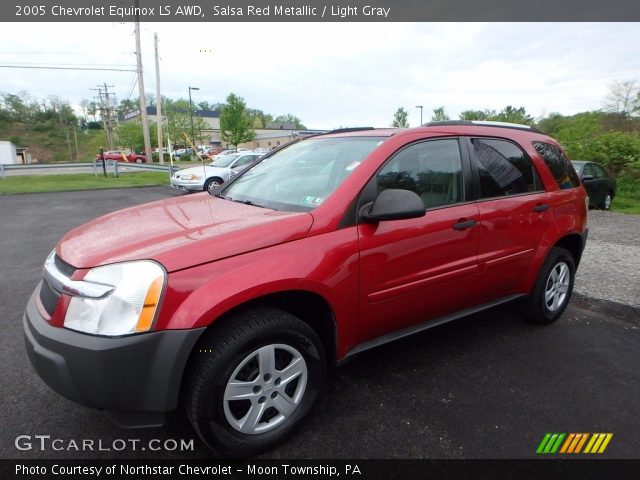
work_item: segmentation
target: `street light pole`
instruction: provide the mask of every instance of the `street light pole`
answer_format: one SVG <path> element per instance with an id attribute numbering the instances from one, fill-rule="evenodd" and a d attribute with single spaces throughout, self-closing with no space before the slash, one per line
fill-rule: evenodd
<path id="1" fill-rule="evenodd" d="M 422 105 L 418 105 L 414 107 L 420 109 L 420 125 L 424 124 L 423 123 L 423 107 Z"/>
<path id="2" fill-rule="evenodd" d="M 197 87 L 193 87 L 189 86 L 189 96 L 190 116 L 191 136 L 191 141 L 195 146 L 194 139 L 194 133 L 193 114 L 193 110 L 191 93 L 192 89 L 196 91 L 200 89 Z"/>

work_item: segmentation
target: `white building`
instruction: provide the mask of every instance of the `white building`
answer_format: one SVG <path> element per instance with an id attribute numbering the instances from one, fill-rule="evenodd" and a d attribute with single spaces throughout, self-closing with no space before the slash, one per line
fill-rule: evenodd
<path id="1" fill-rule="evenodd" d="M 16 164 L 20 163 L 17 156 L 16 151 L 16 146 L 12 143 L 8 141 L 0 141 L 0 163 L 5 164 Z"/>

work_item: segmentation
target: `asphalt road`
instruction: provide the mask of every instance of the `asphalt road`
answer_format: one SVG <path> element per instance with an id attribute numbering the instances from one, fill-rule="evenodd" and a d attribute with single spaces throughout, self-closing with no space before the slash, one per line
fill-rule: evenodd
<path id="1" fill-rule="evenodd" d="M 512 306 L 497 308 L 364 353 L 331 373 L 324 397 L 299 434 L 264 458 L 534 458 L 536 447 L 546 432 L 611 432 L 615 435 L 602 458 L 640 458 L 640 312 L 631 307 L 594 299 L 583 294 L 575 298 L 561 319 L 548 328 L 527 324 Z M 0 424 L 0 458 L 123 458 L 204 457 L 210 455 L 196 437 L 182 412 L 175 413 L 164 428 L 125 431 L 112 424 L 103 414 L 72 403 L 49 390 L 31 368 L 23 345 L 21 318 L 27 299 L 40 277 L 42 261 L 60 236 L 71 228 L 97 216 L 122 207 L 175 195 L 168 187 L 0 196 Z M 195 439 L 193 452 L 133 451 L 42 451 L 36 441 L 32 450 L 18 451 L 13 444 L 17 435 L 49 435 L 67 446 L 71 440 L 92 439 L 108 449 L 115 439 L 141 439 L 144 446 L 149 439 Z M 601 228 L 595 215 L 590 221 L 593 236 Z"/>

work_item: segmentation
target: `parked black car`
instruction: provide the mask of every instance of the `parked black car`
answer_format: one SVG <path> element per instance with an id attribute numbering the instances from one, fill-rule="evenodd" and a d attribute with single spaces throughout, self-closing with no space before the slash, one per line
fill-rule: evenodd
<path id="1" fill-rule="evenodd" d="M 607 171 L 603 166 L 597 163 L 588 161 L 572 161 L 573 164 L 584 186 L 588 193 L 590 201 L 590 207 L 594 207 L 609 210 L 613 199 L 616 193 L 616 180 Z"/>

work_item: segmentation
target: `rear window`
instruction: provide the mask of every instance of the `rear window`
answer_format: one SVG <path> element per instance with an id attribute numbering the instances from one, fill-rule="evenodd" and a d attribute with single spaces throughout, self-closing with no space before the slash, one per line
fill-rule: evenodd
<path id="1" fill-rule="evenodd" d="M 544 142 L 533 142 L 534 147 L 542 157 L 555 179 L 558 185 L 562 189 L 566 189 L 580 186 L 580 180 L 574 168 L 568 159 L 558 147 Z"/>

